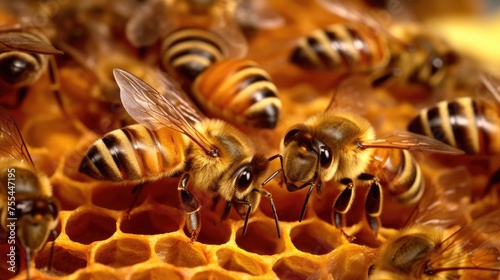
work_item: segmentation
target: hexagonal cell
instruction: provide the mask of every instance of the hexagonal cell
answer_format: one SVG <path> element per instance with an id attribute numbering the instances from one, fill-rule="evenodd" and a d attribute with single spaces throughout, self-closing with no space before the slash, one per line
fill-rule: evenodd
<path id="1" fill-rule="evenodd" d="M 156 253 L 160 260 L 164 262 L 172 264 L 179 267 L 195 267 L 202 266 L 208 264 L 208 260 L 206 255 L 202 247 L 197 244 L 190 244 L 187 240 L 183 240 L 177 237 L 167 237 L 162 239 L 157 242 L 154 248 Z"/>
<path id="2" fill-rule="evenodd" d="M 141 240 L 133 238 L 119 238 L 111 241 L 98 247 L 95 254 L 95 261 L 102 264 L 117 268 L 129 266 L 139 263 L 144 262 L 150 258 L 151 254 L 149 243 L 145 240 Z"/>
<path id="3" fill-rule="evenodd" d="M 132 204 L 137 194 L 132 193 L 134 186 L 129 185 L 103 184 L 92 189 L 91 199 L 94 205 L 108 209 L 115 210 L 128 210 Z M 145 191 L 147 190 L 148 185 L 145 185 L 138 195 L 137 200 L 134 205 L 134 207 L 137 207 L 143 203 L 146 197 Z"/>
<path id="4" fill-rule="evenodd" d="M 116 220 L 112 217 L 106 215 L 101 212 L 93 210 L 85 209 L 77 212 L 68 219 L 66 226 L 66 233 L 71 240 L 83 244 L 90 244 L 96 241 L 106 240 L 114 234 L 116 230 Z"/>
<path id="5" fill-rule="evenodd" d="M 220 222 L 220 215 L 209 210 L 201 209 L 201 230 L 198 236 L 197 241 L 201 243 L 206 244 L 219 245 L 227 243 L 230 239 L 232 230 L 230 219 Z M 189 237 L 190 235 L 185 226 L 184 229 L 185 234 Z"/>
<path id="6" fill-rule="evenodd" d="M 273 266 L 273 270 L 280 279 L 306 279 L 314 273 L 319 269 L 319 265 L 317 263 L 305 258 L 297 256 L 292 256 L 290 257 L 285 257 L 278 260 Z"/>
<path id="7" fill-rule="evenodd" d="M 68 275 L 73 273 L 79 269 L 85 268 L 87 265 L 87 255 L 84 249 L 80 250 L 76 250 L 68 247 L 56 244 L 54 246 L 54 253 L 52 259 L 52 266 L 50 270 L 48 270 L 48 264 L 51 257 L 51 244 L 47 244 L 37 255 L 35 261 L 36 268 L 42 271 L 47 274 L 57 276 Z"/>
<path id="8" fill-rule="evenodd" d="M 301 251 L 317 255 L 326 254 L 342 244 L 341 234 L 339 230 L 332 226 L 315 219 L 315 221 L 301 224 L 299 224 L 291 230 L 290 235 L 292 242 L 297 249 Z"/>
<path id="9" fill-rule="evenodd" d="M 226 248 L 222 248 L 216 252 L 217 260 L 219 265 L 223 268 L 227 270 L 241 272 L 249 274 L 255 276 L 263 275 L 266 271 L 266 265 L 260 262 L 255 258 L 250 257 L 231 249 Z"/>
<path id="10" fill-rule="evenodd" d="M 276 232 L 276 228 L 274 220 L 267 219 L 265 220 L 261 220 L 249 223 L 247 231 L 245 236 L 242 236 L 242 228 L 239 229 L 236 234 L 236 242 L 239 247 L 244 250 L 261 255 L 268 255 L 279 254 L 285 250 L 285 244 L 283 238 L 279 239 Z"/>
<path id="11" fill-rule="evenodd" d="M 198 272 L 190 279 L 195 280 L 218 279 L 219 280 L 231 280 L 242 279 L 239 277 L 233 277 L 227 272 L 216 270 L 204 270 L 206 271 Z"/>
<path id="12" fill-rule="evenodd" d="M 168 207 L 161 208 L 159 205 L 153 208 L 138 212 L 133 212 L 130 217 L 130 219 L 122 219 L 120 226 L 120 230 L 125 233 L 148 235 L 160 234 L 177 231 L 180 227 L 182 219 L 182 213 L 176 209 L 172 209 Z"/>
<path id="13" fill-rule="evenodd" d="M 154 266 L 156 267 L 142 268 L 137 271 L 133 272 L 128 279 L 133 280 L 141 280 L 160 279 L 179 280 L 183 279 L 182 275 L 175 270 L 169 267 L 163 266 Z"/>

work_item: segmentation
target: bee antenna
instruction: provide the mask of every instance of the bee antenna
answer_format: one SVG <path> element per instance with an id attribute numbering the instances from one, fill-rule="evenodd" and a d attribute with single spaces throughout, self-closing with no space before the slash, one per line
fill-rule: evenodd
<path id="1" fill-rule="evenodd" d="M 237 202 L 245 204 L 249 207 L 248 208 L 245 218 L 244 225 L 242 233 L 242 237 L 243 236 L 246 234 L 248 226 L 248 221 L 250 214 L 252 211 L 252 204 L 246 201 L 239 201 Z"/>
<path id="2" fill-rule="evenodd" d="M 310 184 L 310 187 L 308 191 L 300 214 L 299 221 L 300 222 L 302 221 L 305 215 L 306 207 L 308 203 L 308 201 L 313 190 L 315 184 L 313 182 L 309 182 L 305 184 Z M 298 187 L 301 188 L 303 187 Z"/>

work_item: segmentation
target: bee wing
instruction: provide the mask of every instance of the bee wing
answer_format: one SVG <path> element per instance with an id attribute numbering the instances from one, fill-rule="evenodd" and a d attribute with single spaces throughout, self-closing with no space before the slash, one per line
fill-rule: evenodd
<path id="1" fill-rule="evenodd" d="M 483 84 L 490 92 L 500 104 L 500 78 L 494 76 L 490 74 L 484 72 L 480 74 L 480 79 Z"/>
<path id="2" fill-rule="evenodd" d="M 285 24 L 285 19 L 281 15 L 271 8 L 268 1 L 264 0 L 241 0 L 239 4 L 236 9 L 234 16 L 240 25 L 260 28 L 261 29 L 273 29 L 281 27 Z"/>
<path id="3" fill-rule="evenodd" d="M 5 108 L 0 107 L 0 158 L 12 158 L 30 164 L 34 169 L 35 167 L 31 157 L 18 127 L 13 117 L 9 114 Z"/>
<path id="4" fill-rule="evenodd" d="M 430 187 L 426 187 L 424 194 L 417 206 L 407 221 L 405 227 L 417 224 L 443 228 L 447 228 L 453 225 L 465 224 L 468 213 L 464 211 L 466 209 L 465 204 L 470 202 L 466 199 L 471 197 L 471 177 L 468 170 L 464 165 L 441 172 L 433 179 Z"/>
<path id="5" fill-rule="evenodd" d="M 460 150 L 436 140 L 426 136 L 413 133 L 405 131 L 400 131 L 388 136 L 381 138 L 370 140 L 364 140 L 359 143 L 362 148 L 391 148 L 404 149 L 418 151 L 424 151 L 433 153 L 446 154 L 464 154 L 464 152 Z"/>
<path id="6" fill-rule="evenodd" d="M 0 51 L 6 51 L 17 50 L 26 52 L 30 53 L 49 54 L 63 54 L 63 52 L 55 48 L 50 44 L 40 39 L 36 36 L 31 35 L 31 34 L 19 31 L 11 31 L 7 32 L 0 32 Z"/>
<path id="7" fill-rule="evenodd" d="M 162 1 L 155 0 L 146 2 L 135 11 L 127 22 L 125 29 L 125 33 L 126 37 L 133 46 L 140 47 L 150 46 L 160 39 L 164 31 L 170 20 L 167 10 L 168 10 L 166 3 Z"/>
<path id="8" fill-rule="evenodd" d="M 333 91 L 331 100 L 325 111 L 331 110 L 335 108 L 341 108 L 348 111 L 355 112 L 359 115 L 363 115 L 367 111 L 366 105 L 368 101 L 372 102 L 373 98 L 368 97 L 374 97 L 372 93 L 373 89 L 366 78 L 361 76 L 351 75 L 341 80 Z"/>
<path id="9" fill-rule="evenodd" d="M 208 153 L 214 150 L 212 145 L 194 126 L 200 121 L 206 118 L 197 112 L 194 107 L 184 96 L 180 94 L 181 90 L 164 85 L 166 91 L 162 95 L 148 84 L 132 74 L 124 70 L 115 68 L 113 71 L 114 76 L 120 89 L 120 96 L 124 107 L 129 114 L 134 120 L 150 129 L 155 130 L 165 127 L 168 127 L 184 134 L 190 138 Z"/>
<path id="10" fill-rule="evenodd" d="M 439 251 L 435 257 L 430 260 L 430 265 L 436 272 L 443 271 L 466 269 L 471 270 L 494 271 L 497 275 L 500 270 L 500 252 L 499 248 L 500 232 L 500 210 L 496 210 L 473 221 L 464 226 L 449 237 L 439 246 Z"/>

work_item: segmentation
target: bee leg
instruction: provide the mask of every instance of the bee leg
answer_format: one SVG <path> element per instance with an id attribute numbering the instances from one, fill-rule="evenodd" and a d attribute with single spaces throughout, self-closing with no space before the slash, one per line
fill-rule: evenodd
<path id="1" fill-rule="evenodd" d="M 194 196 L 187 190 L 187 184 L 190 177 L 188 173 L 184 173 L 179 183 L 178 188 L 180 198 L 183 207 L 186 212 L 186 226 L 191 236 L 190 242 L 193 243 L 197 238 L 200 232 L 201 226 L 201 217 L 199 212 L 201 208 L 198 202 Z"/>
<path id="2" fill-rule="evenodd" d="M 126 218 L 129 219 L 130 219 L 130 214 L 132 210 L 137 202 L 139 196 L 145 184 L 146 183 L 141 183 L 133 187 L 132 191 L 132 195 L 134 195 L 134 198 L 128 209 L 126 213 Z"/>
<path id="3" fill-rule="evenodd" d="M 281 168 L 277 170 L 270 175 L 267 179 L 263 181 L 262 185 L 266 185 L 267 183 L 273 179 L 281 172 L 283 176 L 282 177 L 282 183 L 280 184 L 284 184 L 287 185 L 287 180 L 284 172 L 283 165 L 283 159 L 282 155 L 278 154 L 275 155 L 268 158 L 268 161 L 271 161 L 277 158 L 281 159 L 280 160 L 280 164 Z"/>
<path id="4" fill-rule="evenodd" d="M 26 261 L 26 265 L 27 279 L 29 280 L 30 278 L 30 270 L 31 254 L 31 249 L 29 247 L 25 247 Z"/>
<path id="5" fill-rule="evenodd" d="M 220 221 L 215 224 L 219 224 L 226 220 L 229 215 L 231 208 L 231 203 L 230 201 L 226 201 L 226 202 L 223 213 L 222 214 Z"/>
<path id="6" fill-rule="evenodd" d="M 315 185 L 315 182 L 311 181 L 312 182 L 307 182 L 301 185 L 302 186 L 297 186 L 291 183 L 287 183 L 286 186 L 288 191 L 290 192 L 294 192 L 304 188 L 308 186 L 310 186 L 308 191 L 303 205 L 301 211 L 299 218 L 299 222 L 302 221 L 305 215 L 305 212 L 308 201 L 313 190 Z"/>
<path id="7" fill-rule="evenodd" d="M 494 185 L 500 184 L 500 169 L 498 169 L 491 177 L 489 182 L 486 188 L 485 187 L 484 195 L 487 195 L 492 189 Z"/>
<path id="8" fill-rule="evenodd" d="M 242 234 L 242 236 L 245 236 L 248 226 L 248 220 L 253 208 L 252 203 L 242 200 L 235 200 L 237 199 L 233 200 L 233 203 L 242 204 L 247 206 L 247 210 L 242 215 L 240 211 L 238 211 L 244 220 L 244 224 Z M 235 207 L 239 210 L 241 208 L 239 207 Z"/>
<path id="9" fill-rule="evenodd" d="M 396 82 L 402 75 L 403 74 L 401 69 L 399 68 L 390 68 L 392 69 L 387 69 L 381 72 L 375 72 L 377 73 L 371 75 L 368 79 L 369 80 L 372 87 L 376 88 L 383 87 L 387 87 Z"/>
<path id="10" fill-rule="evenodd" d="M 262 189 L 256 189 L 253 191 L 256 191 L 260 193 L 260 194 L 269 198 L 270 202 L 271 208 L 273 212 L 274 217 L 277 230 L 278 239 L 279 238 L 281 238 L 281 233 L 279 225 L 279 221 L 276 209 L 272 196 L 272 194 L 266 190 Z"/>
<path id="11" fill-rule="evenodd" d="M 215 196 L 212 200 L 213 204 L 212 202 L 211 210 L 214 211 L 216 207 L 217 206 L 221 196 L 219 195 Z"/>
<path id="12" fill-rule="evenodd" d="M 380 220 L 379 218 L 381 214 L 383 201 L 382 190 L 381 186 L 377 178 L 370 174 L 362 173 L 357 179 L 364 180 L 371 180 L 373 181 L 370 187 L 365 200 L 365 208 L 367 221 L 375 235 L 377 234 L 380 227 Z"/>
<path id="13" fill-rule="evenodd" d="M 351 178 L 345 178 L 340 181 L 340 183 L 346 186 L 339 196 L 335 199 L 333 206 L 333 215 L 332 219 L 333 219 L 335 225 L 341 232 L 350 242 L 354 241 L 355 237 L 347 235 L 343 229 L 345 222 L 345 214 L 349 211 L 353 201 L 354 197 L 354 184 Z"/>
<path id="14" fill-rule="evenodd" d="M 54 254 L 54 250 L 55 240 L 57 237 L 57 231 L 53 230 L 51 230 L 52 238 L 52 242 L 50 255 L 48 264 L 47 268 L 49 272 L 50 271 L 52 267 L 53 258 Z"/>

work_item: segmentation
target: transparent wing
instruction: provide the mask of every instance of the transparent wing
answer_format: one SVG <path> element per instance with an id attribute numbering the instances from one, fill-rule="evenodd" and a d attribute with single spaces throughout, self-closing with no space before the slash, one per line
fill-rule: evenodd
<path id="1" fill-rule="evenodd" d="M 466 211 L 471 195 L 471 177 L 468 169 L 463 165 L 458 167 L 446 170 L 438 174 L 431 182 L 430 186 L 425 189 L 425 193 L 406 223 L 405 227 L 416 224 L 423 225 L 427 225 L 440 228 L 447 228 L 453 225 L 461 225 L 466 224 L 468 216 Z"/>
<path id="2" fill-rule="evenodd" d="M 34 169 L 35 167 L 19 129 L 13 117 L 9 114 L 5 108 L 0 107 L 0 158 L 12 158 L 30 164 Z"/>
<path id="3" fill-rule="evenodd" d="M 166 25 L 170 22 L 167 10 L 166 1 L 156 0 L 154 1 L 149 1 L 138 7 L 138 8 L 132 15 L 128 21 L 125 28 L 125 35 L 131 44 L 136 47 L 143 47 L 152 45 L 161 38 L 165 30 Z"/>
<path id="4" fill-rule="evenodd" d="M 285 19 L 277 12 L 270 7 L 268 0 L 241 0 L 237 7 L 235 11 L 234 17 L 240 25 L 254 27 L 261 29 L 273 29 L 281 27 L 285 24 Z"/>
<path id="5" fill-rule="evenodd" d="M 500 78 L 494 76 L 490 74 L 484 72 L 480 74 L 480 79 L 483 84 L 490 92 L 500 104 Z"/>
<path id="6" fill-rule="evenodd" d="M 325 111 L 331 110 L 335 108 L 341 108 L 348 111 L 355 112 L 359 115 L 363 115 L 366 111 L 366 104 L 373 101 L 373 93 L 373 89 L 366 78 L 361 76 L 351 75 L 341 80 L 333 91 L 331 100 Z"/>
<path id="7" fill-rule="evenodd" d="M 433 153 L 446 154 L 464 154 L 464 152 L 460 150 L 445 144 L 439 141 L 426 136 L 404 131 L 400 131 L 388 136 L 372 140 L 366 140 L 359 143 L 362 148 L 394 148 L 411 150 L 418 151 L 424 151 Z"/>
<path id="8" fill-rule="evenodd" d="M 494 272 L 497 276 L 500 269 L 500 253 L 499 249 L 500 231 L 500 210 L 496 210 L 467 224 L 443 241 L 436 256 L 430 260 L 430 265 L 436 273 L 452 270 L 475 270 L 486 271 L 488 274 Z"/>
<path id="9" fill-rule="evenodd" d="M 34 36 L 33 34 L 20 31 L 9 31 L 7 32 L 0 32 L 0 51 L 4 51 L 17 50 L 26 52 L 30 53 L 51 54 L 63 54 L 63 52 L 55 48 L 50 44 L 44 41 L 37 36 Z"/>
<path id="10" fill-rule="evenodd" d="M 113 71 L 114 76 L 120 89 L 120 96 L 124 107 L 129 114 L 134 120 L 150 129 L 155 130 L 165 127 L 169 127 L 186 135 L 208 153 L 212 153 L 215 149 L 209 141 L 194 127 L 196 123 L 204 119 L 204 116 L 197 114 L 192 104 L 179 93 L 182 91 L 164 85 L 166 92 L 162 95 L 155 89 L 134 75 L 124 70 L 115 68 Z"/>

